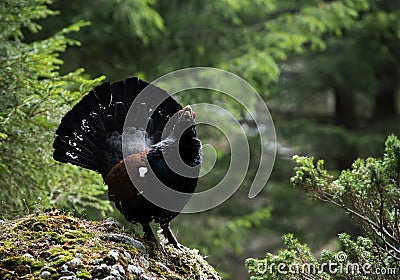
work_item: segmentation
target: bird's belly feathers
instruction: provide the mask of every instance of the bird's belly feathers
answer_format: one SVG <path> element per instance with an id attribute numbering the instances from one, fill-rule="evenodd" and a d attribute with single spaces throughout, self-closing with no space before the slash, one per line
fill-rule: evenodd
<path id="1" fill-rule="evenodd" d="M 145 174 L 150 168 L 161 182 L 166 186 L 175 190 L 187 193 L 193 193 L 197 184 L 197 178 L 186 178 L 175 173 L 170 169 L 162 158 L 153 158 L 148 163 L 146 152 L 130 155 L 113 167 L 104 180 L 108 187 L 108 192 L 109 200 L 115 202 L 116 206 L 129 221 L 134 222 L 149 222 L 152 220 L 161 221 L 159 220 L 171 219 L 179 214 L 162 208 L 154 204 L 145 198 L 138 190 L 133 183 L 127 171 L 127 167 L 131 171 L 130 174 L 133 178 L 136 185 L 140 184 L 139 189 L 145 191 L 146 184 L 150 183 Z M 188 201 L 175 201 L 182 209 Z"/>

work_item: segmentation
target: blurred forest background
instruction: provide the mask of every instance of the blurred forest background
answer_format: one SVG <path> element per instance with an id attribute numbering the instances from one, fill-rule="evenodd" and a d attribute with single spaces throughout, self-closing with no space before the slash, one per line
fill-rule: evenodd
<path id="1" fill-rule="evenodd" d="M 323 249 L 338 250 L 337 234 L 345 231 L 355 236 L 362 233 L 342 211 L 319 202 L 309 200 L 304 193 L 291 187 L 289 179 L 293 174 L 292 155 L 299 154 L 324 158 L 328 168 L 332 170 L 347 169 L 356 157 L 381 156 L 384 141 L 389 133 L 399 134 L 400 34 L 400 0 L 290 1 L 259 0 L 253 1 L 225 0 L 212 1 L 102 0 L 54 0 L 5 0 L 0 2 L 0 99 L 0 217 L 7 218 L 24 214 L 39 207 L 48 208 L 52 205 L 94 219 L 115 215 L 106 198 L 106 189 L 99 175 L 68 165 L 57 164 L 51 157 L 55 130 L 62 116 L 89 90 L 103 79 L 113 81 L 134 75 L 150 81 L 171 71 L 194 66 L 217 67 L 237 74 L 256 88 L 268 106 L 275 123 L 278 140 L 278 155 L 270 181 L 259 196 L 249 200 L 247 193 L 258 164 L 252 164 L 243 185 L 234 196 L 218 208 L 200 214 L 180 215 L 171 226 L 182 244 L 197 248 L 228 279 L 244 279 L 248 277 L 243 262 L 246 257 L 263 257 L 266 252 L 276 252 L 282 245 L 281 235 L 291 232 L 318 254 Z M 218 181 L 223 175 L 230 157 L 226 144 L 214 138 L 216 134 L 205 128 L 200 130 L 201 140 L 215 144 L 218 160 L 212 172 L 199 183 L 204 188 Z M 249 133 L 248 137 L 252 147 L 252 160 L 256 161 L 259 153 L 259 140 L 256 133 Z M 219 95 L 192 95 L 189 102 L 219 102 Z M 232 105 L 236 115 L 243 116 L 242 123 L 253 125 L 241 110 Z"/>

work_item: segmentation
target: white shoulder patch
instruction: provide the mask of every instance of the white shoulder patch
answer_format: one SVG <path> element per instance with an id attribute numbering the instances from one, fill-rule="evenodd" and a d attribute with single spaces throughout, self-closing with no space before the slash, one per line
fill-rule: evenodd
<path id="1" fill-rule="evenodd" d="M 139 170 L 139 175 L 141 178 L 145 177 L 145 175 L 148 171 L 147 167 L 139 167 L 138 172 Z"/>

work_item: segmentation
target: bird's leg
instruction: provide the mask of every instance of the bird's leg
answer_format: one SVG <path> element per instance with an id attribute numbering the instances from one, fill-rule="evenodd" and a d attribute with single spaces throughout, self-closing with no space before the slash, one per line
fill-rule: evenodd
<path id="1" fill-rule="evenodd" d="M 170 226 L 169 222 L 167 223 L 160 224 L 160 226 L 162 230 L 162 235 L 166 238 L 168 242 L 167 244 L 173 245 L 174 247 L 179 249 L 182 245 L 178 243 L 177 239 L 175 237 L 172 232 L 170 228 Z"/>
<path id="2" fill-rule="evenodd" d="M 153 244 L 154 248 L 157 248 L 159 252 L 162 252 L 165 257 L 166 257 L 168 262 L 170 262 L 169 256 L 168 255 L 164 248 L 157 240 L 149 224 L 142 224 L 142 227 L 145 234 L 145 238 L 150 242 Z M 159 255 L 154 253 L 158 252 L 153 250 L 154 257 L 159 257 Z"/>
<path id="3" fill-rule="evenodd" d="M 146 239 L 157 246 L 158 242 L 149 224 L 145 223 L 141 225 L 142 226 L 145 236 Z"/>

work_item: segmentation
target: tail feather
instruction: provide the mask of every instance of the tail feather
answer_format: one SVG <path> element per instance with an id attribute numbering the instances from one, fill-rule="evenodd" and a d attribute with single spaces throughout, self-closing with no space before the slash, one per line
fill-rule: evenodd
<path id="1" fill-rule="evenodd" d="M 57 148 L 55 152 L 54 153 L 54 158 L 59 161 L 67 163 L 68 162 L 74 163 L 76 165 L 83 166 L 81 167 L 89 168 L 95 164 L 94 159 L 93 161 L 94 156 L 92 152 L 88 152 L 87 150 L 83 152 L 80 151 L 81 146 L 76 146 L 75 149 L 71 149 L 71 144 L 65 141 L 61 140 L 61 138 L 57 138 L 54 144 Z"/>
<path id="2" fill-rule="evenodd" d="M 58 129 L 57 128 L 56 134 L 60 136 L 64 136 L 75 140 L 80 142 L 84 145 L 88 147 L 93 149 L 96 145 L 94 138 L 94 127 L 92 123 L 90 123 L 91 127 L 90 131 L 88 126 L 89 122 L 87 118 L 78 114 L 79 108 L 75 111 L 75 106 L 74 109 L 67 113 L 63 119 Z"/>
<path id="3" fill-rule="evenodd" d="M 101 108 L 98 101 L 95 96 L 92 92 L 87 95 L 75 106 L 75 110 L 71 110 L 71 112 L 75 113 L 77 117 L 82 120 L 86 120 L 88 124 L 86 124 L 90 127 L 90 131 L 93 133 L 99 129 L 106 129 L 105 125 L 103 121 L 105 112 L 105 110 Z"/>
<path id="4" fill-rule="evenodd" d="M 118 124 L 123 125 L 125 118 L 125 117 L 127 113 L 127 109 L 124 103 L 122 102 L 116 102 L 115 105 L 114 116 Z"/>
<path id="5" fill-rule="evenodd" d="M 54 145 L 59 146 L 57 145 L 62 146 L 68 148 L 68 149 L 73 148 L 74 148 L 74 152 L 80 156 L 90 159 L 93 159 L 94 154 L 92 150 L 85 146 L 80 142 L 79 142 L 74 139 L 69 138 L 57 137 L 54 143 Z"/>
<path id="6" fill-rule="evenodd" d="M 136 78 L 129 78 L 122 81 L 111 83 L 106 82 L 91 91 L 64 116 L 56 132 L 57 136 L 53 144 L 55 150 L 53 156 L 55 160 L 76 165 L 99 172 L 105 177 L 111 168 L 122 159 L 122 132 L 126 116 L 133 102 L 140 92 L 149 85 L 148 83 Z M 168 93 L 150 84 L 150 90 L 139 97 L 139 106 L 133 110 L 134 115 L 132 119 L 143 123 L 150 117 L 146 131 L 147 143 L 153 144 L 161 141 L 161 133 L 167 122 L 176 112 L 182 108 Z M 161 104 L 156 108 L 151 104 Z"/>
<path id="7" fill-rule="evenodd" d="M 123 124 L 119 124 L 115 117 L 111 114 L 107 114 L 105 118 L 105 123 L 107 127 L 107 132 L 111 132 L 116 131 L 121 132 Z"/>
<path id="8" fill-rule="evenodd" d="M 64 121 L 62 128 L 61 125 L 58 130 L 57 129 L 56 134 L 66 138 L 67 139 L 72 139 L 76 141 L 81 143 L 89 149 L 93 150 L 96 146 L 96 144 L 93 140 L 93 139 L 88 136 L 80 127 L 75 125 L 73 121 L 75 119 L 71 116 L 70 118 L 65 119 L 65 123 Z M 53 147 L 56 148 L 56 145 L 55 147 L 53 143 Z"/>
<path id="9" fill-rule="evenodd" d="M 108 82 L 106 82 L 102 84 L 93 89 L 94 94 L 96 98 L 101 106 L 101 107 L 105 109 L 109 107 L 111 101 L 110 88 L 110 83 Z"/>

